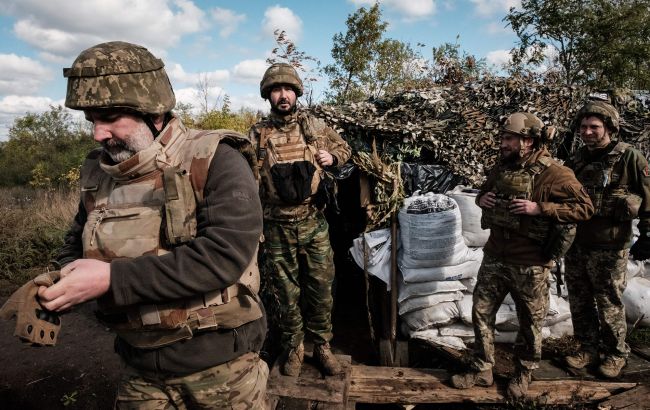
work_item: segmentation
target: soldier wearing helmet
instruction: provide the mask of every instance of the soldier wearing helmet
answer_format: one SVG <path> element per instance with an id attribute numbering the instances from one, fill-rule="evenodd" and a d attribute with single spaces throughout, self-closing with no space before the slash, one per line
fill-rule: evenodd
<path id="1" fill-rule="evenodd" d="M 82 52 L 64 74 L 68 81 L 66 107 L 83 111 L 92 125 L 94 138 L 102 146 L 88 155 L 81 169 L 81 198 L 78 212 L 57 259 L 62 268 L 59 282 L 38 291 L 43 307 L 60 313 L 91 299 L 97 299 L 99 319 L 116 333 L 116 351 L 127 365 L 118 392 L 116 408 L 149 407 L 262 408 L 269 367 L 258 357 L 266 332 L 266 318 L 258 295 L 259 273 L 256 269 L 257 248 L 262 231 L 262 212 L 254 173 L 254 150 L 246 137 L 233 131 L 199 131 L 186 128 L 172 110 L 176 100 L 162 62 L 142 46 L 118 41 L 99 44 Z"/>
<path id="2" fill-rule="evenodd" d="M 616 109 L 605 101 L 588 101 L 577 113 L 574 123 L 584 144 L 567 162 L 586 189 L 594 205 L 595 211 L 593 218 L 578 224 L 575 243 L 566 257 L 566 278 L 575 336 L 581 343 L 581 349 L 578 354 L 565 357 L 567 364 L 575 369 L 597 364 L 600 375 L 609 378 L 617 377 L 626 363 L 630 348 L 625 344 L 626 324 L 622 294 L 626 286 L 626 268 L 629 253 L 637 260 L 650 259 L 650 174 L 647 161 L 641 152 L 619 139 L 620 117 Z M 630 249 L 632 239 L 632 221 L 639 217 L 638 229 L 641 233 L 638 239 Z M 599 353 L 605 354 L 602 361 Z"/>
<path id="3" fill-rule="evenodd" d="M 493 383 L 492 368 L 495 362 L 494 351 L 494 329 L 496 312 L 509 292 L 516 303 L 519 326 L 518 342 L 516 348 L 516 371 L 508 386 L 508 395 L 516 399 L 526 396 L 532 372 L 541 360 L 542 322 L 548 309 L 550 266 L 568 250 L 575 233 L 575 223 L 589 218 L 593 212 L 593 206 L 587 194 L 570 170 L 553 159 L 545 146 L 555 132 L 532 113 L 518 112 L 507 117 L 500 131 L 500 162 L 491 171 L 477 196 L 477 203 L 482 209 L 482 224 L 484 229 L 490 229 L 490 236 L 484 248 L 484 255 L 473 294 L 472 314 L 475 332 L 476 346 L 470 368 L 467 372 L 452 376 L 451 383 L 455 388 L 469 388 L 475 385 L 488 386 Z"/>
<path id="4" fill-rule="evenodd" d="M 272 275 L 280 306 L 280 344 L 284 351 L 281 373 L 295 377 L 299 374 L 304 356 L 304 338 L 306 332 L 314 341 L 314 357 L 326 375 L 341 373 L 341 367 L 330 348 L 332 333 L 331 312 L 333 307 L 332 286 L 334 278 L 333 253 L 329 240 L 328 225 L 323 213 L 326 203 L 324 199 L 328 194 L 326 184 L 333 184 L 330 172 L 347 161 L 351 153 L 349 146 L 335 131 L 318 118 L 297 109 L 296 102 L 303 92 L 303 84 L 295 69 L 289 64 L 272 64 L 266 71 L 260 83 L 260 95 L 271 103 L 271 115 L 254 125 L 249 134 L 257 151 L 260 180 L 260 196 L 263 205 L 265 245 L 275 269 Z"/>

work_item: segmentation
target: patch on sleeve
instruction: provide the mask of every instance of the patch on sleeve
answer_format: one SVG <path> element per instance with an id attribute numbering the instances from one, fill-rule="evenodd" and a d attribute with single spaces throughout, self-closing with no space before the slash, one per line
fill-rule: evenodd
<path id="1" fill-rule="evenodd" d="M 645 177 L 649 177 L 650 175 L 650 170 L 648 165 L 646 165 L 643 170 L 644 171 L 642 171 Z"/>
<path id="2" fill-rule="evenodd" d="M 233 191 L 233 197 L 237 199 L 242 200 L 250 201 L 251 199 L 251 195 L 245 192 L 241 191 Z"/>

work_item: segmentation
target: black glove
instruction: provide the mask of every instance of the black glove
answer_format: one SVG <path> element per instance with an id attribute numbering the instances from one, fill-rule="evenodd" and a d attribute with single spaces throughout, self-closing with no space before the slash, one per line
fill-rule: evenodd
<path id="1" fill-rule="evenodd" d="M 644 232 L 638 239 L 633 245 L 630 250 L 630 254 L 632 255 L 633 259 L 639 261 L 643 260 L 650 259 L 650 237 L 646 236 Z"/>

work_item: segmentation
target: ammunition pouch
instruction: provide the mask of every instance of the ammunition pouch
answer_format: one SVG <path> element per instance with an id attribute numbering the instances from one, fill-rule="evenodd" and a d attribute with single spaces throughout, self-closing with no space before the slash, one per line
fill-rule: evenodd
<path id="1" fill-rule="evenodd" d="M 188 172 L 177 167 L 169 167 L 164 169 L 163 174 L 163 182 L 165 194 L 165 225 L 166 237 L 170 245 L 176 245 L 188 242 L 196 236 L 197 226 L 196 215 L 196 201 L 194 195 L 194 191 Z"/>
<path id="2" fill-rule="evenodd" d="M 560 224 L 562 223 L 552 223 L 549 228 L 547 237 L 542 250 L 544 255 L 550 259 L 557 260 L 564 256 L 571 246 L 575 238 L 577 230 L 577 225 L 572 223 Z"/>
<path id="3" fill-rule="evenodd" d="M 225 289 L 207 293 L 197 298 L 160 305 L 144 305 L 131 308 L 121 312 L 97 312 L 98 319 L 113 330 L 123 339 L 132 346 L 139 348 L 156 348 L 171 344 L 181 340 L 192 338 L 196 332 L 220 329 L 232 329 L 261 318 L 263 314 L 259 298 L 251 288 L 242 284 L 237 284 Z"/>
<path id="4" fill-rule="evenodd" d="M 488 229 L 499 228 L 522 235 L 541 244 L 546 243 L 549 233 L 549 229 L 551 224 L 548 219 L 541 217 L 532 217 L 512 214 L 508 208 L 509 200 L 497 199 L 494 207 L 482 210 L 481 225 L 481 229 Z"/>
<path id="5" fill-rule="evenodd" d="M 287 204 L 292 205 L 298 205 L 304 203 L 312 194 L 312 180 L 317 169 L 311 162 L 305 161 L 295 161 L 297 162 L 277 163 L 272 166 L 270 171 L 275 189 L 281 200 Z"/>
<path id="6" fill-rule="evenodd" d="M 631 193 L 627 193 L 626 195 L 616 197 L 616 203 L 614 207 L 613 216 L 614 220 L 618 222 L 629 221 L 635 219 L 638 215 L 639 210 L 641 206 L 642 200 L 640 196 Z"/>

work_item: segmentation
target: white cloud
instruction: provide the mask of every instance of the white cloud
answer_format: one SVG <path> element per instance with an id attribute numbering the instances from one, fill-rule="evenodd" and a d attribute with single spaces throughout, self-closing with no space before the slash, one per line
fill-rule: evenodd
<path id="1" fill-rule="evenodd" d="M 31 94 L 37 91 L 44 82 L 48 81 L 53 77 L 53 73 L 36 61 L 30 58 L 17 55 L 13 54 L 0 54 L 0 67 L 3 67 L 0 71 L 0 95 L 15 94 Z"/>
<path id="2" fill-rule="evenodd" d="M 302 35 L 303 22 L 291 9 L 279 6 L 273 6 L 266 9 L 262 23 L 262 31 L 265 35 L 273 37 L 274 35 L 274 31 L 278 29 L 286 32 L 288 38 L 295 42 L 299 40 Z"/>
<path id="3" fill-rule="evenodd" d="M 493 65 L 497 67 L 497 68 L 501 68 L 505 65 L 511 62 L 510 50 L 494 50 L 487 53 L 486 57 L 486 61 L 489 65 Z"/>
<path id="4" fill-rule="evenodd" d="M 486 17 L 494 15 L 494 14 L 507 13 L 511 7 L 519 8 L 521 4 L 521 0 L 470 0 L 470 2 L 474 4 L 475 10 L 476 13 L 481 16 Z"/>
<path id="5" fill-rule="evenodd" d="M 219 33 L 222 38 L 226 38 L 230 36 L 237 29 L 238 25 L 246 19 L 246 14 L 237 14 L 233 11 L 228 9 L 218 8 L 214 8 L 211 13 L 213 19 L 218 23 L 219 27 Z"/>
<path id="6" fill-rule="evenodd" d="M 7 139 L 9 130 L 17 117 L 23 116 L 28 113 L 40 113 L 49 110 L 50 105 L 63 105 L 63 101 L 53 101 L 52 99 L 45 97 L 22 96 L 16 95 L 8 95 L 0 99 L 0 141 Z"/>
<path id="7" fill-rule="evenodd" d="M 403 17 L 407 21 L 422 19 L 435 14 L 436 10 L 436 4 L 435 0 L 382 0 L 381 5 L 389 9 L 394 11 Z M 373 6 L 378 0 L 348 0 L 357 7 L 366 6 Z"/>
<path id="8" fill-rule="evenodd" d="M 176 63 L 166 64 L 166 70 L 173 84 L 179 83 L 183 85 L 195 86 L 200 82 L 207 81 L 208 85 L 222 84 L 228 81 L 230 77 L 228 70 L 217 70 L 209 72 L 204 72 L 190 73 L 186 72 L 182 65 Z"/>
<path id="9" fill-rule="evenodd" d="M 265 60 L 256 59 L 254 60 L 244 60 L 234 66 L 233 71 L 233 78 L 236 80 L 244 83 L 259 84 L 262 77 L 268 66 Z"/>
<path id="10" fill-rule="evenodd" d="M 208 26 L 205 13 L 190 0 L 110 0 L 86 0 L 82 1 L 60 0 L 4 0 L 8 9 L 16 18 L 13 31 L 17 37 L 39 50 L 54 56 L 74 58 L 81 50 L 100 42 L 115 40 L 116 34 L 122 40 L 145 45 L 160 57 L 160 51 L 177 44 L 183 35 L 200 31 Z"/>

